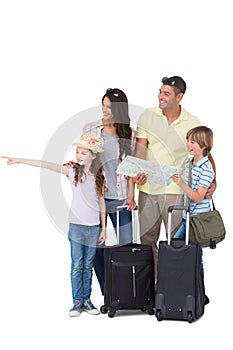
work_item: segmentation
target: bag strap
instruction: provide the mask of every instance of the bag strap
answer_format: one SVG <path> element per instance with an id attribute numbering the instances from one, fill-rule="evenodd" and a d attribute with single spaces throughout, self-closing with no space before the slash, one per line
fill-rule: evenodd
<path id="1" fill-rule="evenodd" d="M 188 181 L 188 185 L 191 189 L 192 173 L 192 169 L 193 159 L 192 157 L 189 163 Z M 190 199 L 187 195 L 187 206 L 190 207 Z M 215 211 L 215 207 L 214 203 L 213 198 L 211 198 L 212 202 L 213 211 L 214 209 Z M 202 164 L 202 165 L 207 162 L 207 161 Z"/>
<path id="2" fill-rule="evenodd" d="M 191 189 L 192 172 L 192 163 L 193 159 L 191 159 L 189 163 L 188 179 L 188 185 Z M 190 207 L 190 199 L 186 194 L 187 202 L 187 206 Z"/>

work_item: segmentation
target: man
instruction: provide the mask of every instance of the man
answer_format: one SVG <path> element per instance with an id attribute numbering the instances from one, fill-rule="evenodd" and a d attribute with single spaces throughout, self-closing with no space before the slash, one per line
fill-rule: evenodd
<path id="1" fill-rule="evenodd" d="M 180 104 L 186 90 L 186 83 L 180 76 L 174 76 L 169 78 L 163 78 L 158 97 L 159 101 L 159 106 L 154 108 L 147 109 L 139 118 L 137 126 L 137 144 L 135 156 L 140 158 L 183 169 L 188 155 L 186 144 L 186 132 L 192 128 L 200 125 L 199 119 L 187 112 Z M 157 255 L 158 251 L 157 244 L 159 238 L 162 221 L 167 227 L 168 207 L 171 205 L 183 205 L 183 195 L 182 191 L 174 182 L 167 185 L 169 186 L 146 182 L 146 174 L 138 174 L 134 177 L 134 181 L 138 186 L 139 192 L 138 205 L 141 243 L 151 245 L 153 249 L 155 260 L 155 272 L 157 269 Z M 172 233 L 174 234 L 181 221 L 181 211 L 177 211 L 172 220 Z M 208 191 L 207 196 L 211 196 L 215 190 L 216 184 L 214 183 Z M 215 166 L 211 155 L 210 159 L 213 164 L 215 171 Z"/>

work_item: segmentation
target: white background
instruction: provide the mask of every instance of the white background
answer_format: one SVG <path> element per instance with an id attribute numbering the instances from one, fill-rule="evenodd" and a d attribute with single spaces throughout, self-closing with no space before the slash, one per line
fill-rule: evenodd
<path id="1" fill-rule="evenodd" d="M 194 1 L 174 0 L 160 1 L 141 0 L 95 1 L 9 0 L 0 2 L 1 67 L 0 78 L 0 113 L 1 117 L 0 138 L 0 154 L 41 159 L 48 143 L 55 131 L 67 120 L 81 111 L 100 105 L 102 96 L 108 87 L 119 87 L 125 91 L 131 104 L 147 107 L 157 105 L 157 95 L 162 76 L 180 75 L 187 81 L 187 91 L 182 102 L 184 107 L 214 131 L 214 147 L 212 153 L 216 162 L 218 186 L 215 196 L 215 204 L 224 217 L 227 231 L 227 238 L 213 251 L 205 248 L 204 255 L 206 291 L 211 300 L 203 317 L 193 324 L 171 321 L 158 322 L 155 317 L 139 313 L 131 315 L 120 314 L 111 320 L 107 315 L 92 316 L 84 314 L 77 318 L 69 318 L 68 311 L 71 306 L 70 269 L 69 245 L 66 236 L 59 231 L 47 214 L 42 200 L 40 182 L 40 170 L 22 165 L 7 167 L 4 159 L 0 161 L 1 228 L 0 261 L 0 292 L 1 348 L 45 349 L 66 348 L 85 346 L 117 349 L 128 341 L 132 349 L 152 348 L 195 349 L 233 343 L 228 326 L 232 318 L 232 248 L 230 195 L 230 152 L 232 132 L 229 123 L 232 117 L 232 17 L 230 9 L 230 0 Z M 94 277 L 92 300 L 98 307 L 104 302 Z M 86 123 L 81 117 L 78 129 Z"/>

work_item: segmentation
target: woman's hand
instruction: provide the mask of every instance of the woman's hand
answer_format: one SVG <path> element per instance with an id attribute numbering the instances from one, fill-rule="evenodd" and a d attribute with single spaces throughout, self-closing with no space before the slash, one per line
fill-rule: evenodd
<path id="1" fill-rule="evenodd" d="M 127 210 L 135 210 L 137 209 L 137 205 L 133 197 L 133 199 L 132 199 L 128 198 L 124 201 L 123 205 L 128 205 Z"/>

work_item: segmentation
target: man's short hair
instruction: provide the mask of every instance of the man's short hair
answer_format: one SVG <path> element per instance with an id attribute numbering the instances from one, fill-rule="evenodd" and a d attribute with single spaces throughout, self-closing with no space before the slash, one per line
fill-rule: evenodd
<path id="1" fill-rule="evenodd" d="M 186 90 L 186 84 L 184 80 L 181 77 L 177 76 L 174 76 L 170 77 L 164 77 L 162 80 L 163 85 L 167 85 L 176 87 L 179 91 L 180 92 L 184 94 Z"/>

